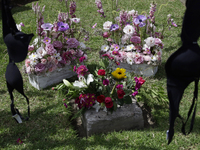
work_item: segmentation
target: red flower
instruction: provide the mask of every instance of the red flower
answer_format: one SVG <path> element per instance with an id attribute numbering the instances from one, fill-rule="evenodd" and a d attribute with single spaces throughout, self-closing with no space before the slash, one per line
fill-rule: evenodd
<path id="1" fill-rule="evenodd" d="M 97 101 L 100 103 L 104 102 L 105 98 L 105 96 L 103 95 L 99 95 L 101 96 L 97 96 Z"/>
<path id="2" fill-rule="evenodd" d="M 122 89 L 118 89 L 120 90 L 117 90 L 117 94 L 119 99 L 122 99 L 124 97 L 125 93 Z"/>
<path id="3" fill-rule="evenodd" d="M 98 75 L 105 76 L 105 70 L 101 69 L 98 70 Z"/>
<path id="4" fill-rule="evenodd" d="M 111 98 L 110 97 L 106 97 L 105 100 L 106 109 L 107 108 L 112 108 L 113 106 L 113 102 Z"/>
<path id="5" fill-rule="evenodd" d="M 145 82 L 145 80 L 141 77 L 138 78 L 138 79 L 141 85 L 143 85 Z"/>
<path id="6" fill-rule="evenodd" d="M 19 138 L 18 137 L 17 142 L 18 144 L 22 144 L 24 142 Z"/>

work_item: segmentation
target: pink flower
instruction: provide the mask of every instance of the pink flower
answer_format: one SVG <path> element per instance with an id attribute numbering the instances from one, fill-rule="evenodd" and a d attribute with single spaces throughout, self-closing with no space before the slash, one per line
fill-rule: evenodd
<path id="1" fill-rule="evenodd" d="M 134 96 L 138 95 L 138 91 L 134 91 L 136 92 L 132 93 L 132 96 Z"/>
<path id="2" fill-rule="evenodd" d="M 123 84 L 119 84 L 115 87 L 118 89 L 123 89 Z"/>
<path id="3" fill-rule="evenodd" d="M 45 59 L 41 59 L 41 63 L 45 65 L 47 62 L 47 60 Z"/>
<path id="4" fill-rule="evenodd" d="M 84 56 L 80 58 L 79 57 L 79 61 L 80 63 L 84 61 L 85 60 L 86 60 L 85 56 Z"/>
<path id="5" fill-rule="evenodd" d="M 103 35 L 104 38 L 108 38 L 111 34 L 108 32 L 104 32 Z"/>
<path id="6" fill-rule="evenodd" d="M 45 48 L 47 52 L 47 54 L 52 55 L 57 52 L 54 48 L 55 47 L 51 44 L 47 44 Z"/>
<path id="7" fill-rule="evenodd" d="M 54 41 L 53 44 L 54 47 L 57 48 L 61 49 L 63 46 L 61 41 Z"/>
<path id="8" fill-rule="evenodd" d="M 76 66 L 74 66 L 73 70 L 75 73 L 76 70 Z"/>
<path id="9" fill-rule="evenodd" d="M 28 47 L 28 51 L 33 51 L 34 49 L 34 45 L 29 45 Z"/>
<path id="10" fill-rule="evenodd" d="M 51 39 L 47 37 L 46 36 L 43 40 L 43 41 L 45 44 L 49 44 L 51 41 Z"/>
<path id="11" fill-rule="evenodd" d="M 22 144 L 24 142 L 19 138 L 18 137 L 17 142 L 18 144 Z"/>
<path id="12" fill-rule="evenodd" d="M 30 59 L 26 59 L 25 62 L 25 66 L 28 67 L 30 66 Z"/>
<path id="13" fill-rule="evenodd" d="M 39 63 L 35 65 L 35 72 L 38 73 L 39 72 L 40 73 L 44 71 L 46 67 L 45 66 L 44 64 L 40 63 Z"/>
<path id="14" fill-rule="evenodd" d="M 76 38 L 69 38 L 66 43 L 68 46 L 66 47 L 71 48 L 76 48 L 80 45 L 79 41 L 76 40 Z"/>
<path id="15" fill-rule="evenodd" d="M 133 43 L 141 43 L 141 40 L 139 36 L 134 36 L 132 37 L 131 37 L 130 41 Z"/>
<path id="16" fill-rule="evenodd" d="M 148 61 L 146 62 L 151 61 L 151 57 L 148 55 L 144 55 L 144 57 L 143 55 L 144 61 Z"/>
<path id="17" fill-rule="evenodd" d="M 88 70 L 86 66 L 84 65 L 82 65 L 78 67 L 76 71 L 76 73 L 79 75 L 77 76 L 82 75 L 84 76 L 87 72 Z"/>
<path id="18" fill-rule="evenodd" d="M 103 85 L 107 86 L 108 84 L 109 86 L 109 81 L 110 80 L 107 79 L 103 80 Z"/>
<path id="19" fill-rule="evenodd" d="M 140 56 L 138 58 L 137 56 L 134 60 L 136 65 L 137 64 L 142 64 L 144 60 L 145 59 L 141 56 Z"/>

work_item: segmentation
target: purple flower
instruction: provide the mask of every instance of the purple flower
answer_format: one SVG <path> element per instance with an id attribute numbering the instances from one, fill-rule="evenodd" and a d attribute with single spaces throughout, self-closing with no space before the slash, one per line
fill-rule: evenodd
<path id="1" fill-rule="evenodd" d="M 59 22 L 57 23 L 58 27 L 58 31 L 65 31 L 69 29 L 69 25 L 67 23 Z"/>
<path id="2" fill-rule="evenodd" d="M 134 22 L 137 26 L 139 23 L 139 27 L 142 27 L 146 25 L 147 24 L 143 22 L 147 19 L 146 16 L 142 15 L 140 15 L 138 16 L 134 19 Z"/>
<path id="3" fill-rule="evenodd" d="M 51 38 L 45 37 L 43 40 L 43 41 L 45 44 L 49 44 L 51 42 Z"/>
<path id="4" fill-rule="evenodd" d="M 44 64 L 40 63 L 39 63 L 35 65 L 35 71 L 39 73 L 43 72 L 45 69 L 46 68 Z"/>
<path id="5" fill-rule="evenodd" d="M 136 77 L 134 77 L 135 82 L 136 80 L 135 90 L 141 89 L 140 88 L 142 84 L 140 83 L 138 78 Z"/>
<path id="6" fill-rule="evenodd" d="M 138 93 L 138 91 L 134 91 L 136 92 L 132 93 L 132 96 L 136 96 Z"/>
<path id="7" fill-rule="evenodd" d="M 68 107 L 66 103 L 64 103 L 64 106 L 67 108 Z"/>
<path id="8" fill-rule="evenodd" d="M 85 56 L 84 56 L 80 58 L 79 57 L 79 61 L 80 63 L 84 61 L 85 60 L 86 60 Z"/>
<path id="9" fill-rule="evenodd" d="M 76 71 L 76 73 L 79 75 L 77 76 L 81 75 L 84 76 L 87 72 L 88 70 L 86 66 L 84 65 L 82 65 L 78 67 Z"/>
<path id="10" fill-rule="evenodd" d="M 79 41 L 76 40 L 76 38 L 69 38 L 66 43 L 68 46 L 66 47 L 71 48 L 76 48 L 80 45 Z"/>
<path id="11" fill-rule="evenodd" d="M 118 29 L 119 29 L 119 25 L 117 24 L 112 24 L 110 28 L 110 31 L 114 31 Z"/>
<path id="12" fill-rule="evenodd" d="M 115 87 L 118 89 L 123 89 L 123 84 L 119 84 Z"/>
<path id="13" fill-rule="evenodd" d="M 76 10 L 76 1 L 75 3 L 74 1 L 70 3 L 70 12 L 69 12 L 71 16 L 71 18 L 75 18 L 76 16 L 74 14 Z"/>
<path id="14" fill-rule="evenodd" d="M 103 85 L 107 86 L 108 84 L 109 86 L 109 80 L 108 79 L 104 79 L 103 81 Z"/>
<path id="15" fill-rule="evenodd" d="M 51 23 L 45 23 L 41 25 L 41 29 L 42 28 L 45 30 L 51 30 L 53 26 Z"/>

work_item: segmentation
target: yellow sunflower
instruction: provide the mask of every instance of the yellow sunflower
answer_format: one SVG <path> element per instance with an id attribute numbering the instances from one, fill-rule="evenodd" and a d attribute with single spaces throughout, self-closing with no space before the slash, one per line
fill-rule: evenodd
<path id="1" fill-rule="evenodd" d="M 125 74 L 126 70 L 127 69 L 121 68 L 117 68 L 116 70 L 112 72 L 113 77 L 119 80 L 126 78 L 126 72 Z"/>

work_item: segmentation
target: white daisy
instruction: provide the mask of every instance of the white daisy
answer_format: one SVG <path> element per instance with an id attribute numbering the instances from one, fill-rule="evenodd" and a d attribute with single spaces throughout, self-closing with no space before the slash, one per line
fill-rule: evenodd
<path id="1" fill-rule="evenodd" d="M 132 65 L 134 63 L 132 58 L 131 57 L 127 57 L 126 61 L 127 61 L 128 64 Z"/>
<path id="2" fill-rule="evenodd" d="M 133 44 L 129 44 L 131 45 L 127 45 L 126 50 L 129 51 L 133 50 L 135 48 Z"/>
<path id="3" fill-rule="evenodd" d="M 102 44 L 101 49 L 103 52 L 107 52 L 109 50 L 109 46 L 107 45 L 103 45 Z"/>
<path id="4" fill-rule="evenodd" d="M 32 60 L 36 60 L 38 58 L 38 54 L 36 53 L 31 53 L 33 54 L 29 55 L 29 59 Z"/>

